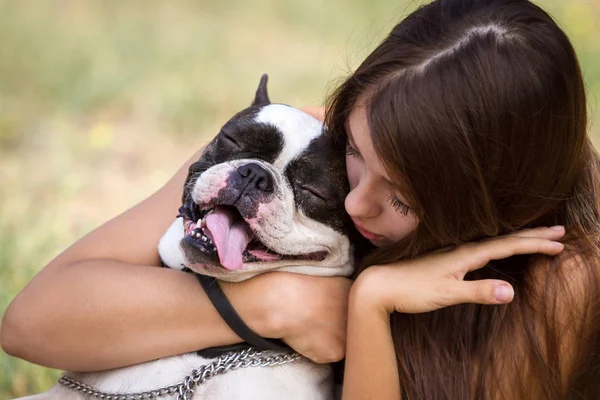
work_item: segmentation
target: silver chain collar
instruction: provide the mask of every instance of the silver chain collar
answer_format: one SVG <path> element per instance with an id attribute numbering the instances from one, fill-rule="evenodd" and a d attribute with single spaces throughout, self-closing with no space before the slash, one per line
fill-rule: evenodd
<path id="1" fill-rule="evenodd" d="M 66 376 L 61 377 L 58 382 L 66 387 L 103 400 L 139 400 L 154 399 L 168 395 L 177 394 L 176 400 L 191 400 L 195 388 L 204 383 L 209 379 L 213 377 L 239 368 L 275 366 L 292 362 L 301 357 L 298 353 L 282 353 L 277 355 L 264 357 L 260 355 L 265 351 L 254 348 L 250 348 L 237 352 L 226 353 L 211 363 L 194 370 L 180 383 L 144 392 L 129 394 L 107 393 L 99 390 L 91 386 L 84 384 Z"/>

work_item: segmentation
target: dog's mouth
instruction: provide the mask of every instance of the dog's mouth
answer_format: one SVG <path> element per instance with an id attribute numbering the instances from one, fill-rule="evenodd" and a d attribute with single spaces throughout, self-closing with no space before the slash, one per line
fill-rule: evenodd
<path id="1" fill-rule="evenodd" d="M 194 201 L 190 200 L 179 209 L 179 215 L 184 221 L 184 239 L 187 243 L 208 256 L 212 256 L 218 259 L 221 265 L 225 268 L 232 271 L 240 269 L 244 263 L 290 260 L 323 261 L 327 255 L 327 251 L 320 251 L 307 254 L 280 254 L 267 247 L 258 237 L 235 207 L 226 205 L 218 205 L 212 208 L 200 209 Z"/>

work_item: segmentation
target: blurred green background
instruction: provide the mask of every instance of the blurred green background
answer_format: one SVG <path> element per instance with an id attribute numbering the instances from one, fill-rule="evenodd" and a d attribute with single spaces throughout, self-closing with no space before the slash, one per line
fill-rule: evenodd
<path id="1" fill-rule="evenodd" d="M 297 106 L 320 105 L 336 80 L 357 65 L 401 17 L 418 7 L 419 1 L 347 0 L 220 0 L 170 0 L 92 1 L 64 0 L 0 0 L 0 313 L 40 268 L 68 245 L 104 221 L 131 206 L 159 188 L 190 155 L 217 132 L 219 128 L 231 115 L 251 102 L 260 74 L 269 72 L 271 100 Z M 553 14 L 574 41 L 586 76 L 593 121 L 600 87 L 600 3 L 596 0 L 546 0 L 537 2 Z M 44 391 L 54 384 L 59 373 L 12 358 L 0 351 L 0 399 Z"/>

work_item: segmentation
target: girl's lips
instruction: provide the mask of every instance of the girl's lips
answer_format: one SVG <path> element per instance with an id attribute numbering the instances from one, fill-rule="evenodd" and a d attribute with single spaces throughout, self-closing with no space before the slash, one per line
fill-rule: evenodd
<path id="1" fill-rule="evenodd" d="M 361 235 L 365 237 L 367 240 L 374 241 L 378 241 L 384 238 L 384 237 L 371 232 L 363 228 L 355 222 L 353 221 L 355 225 L 355 226 Z"/>

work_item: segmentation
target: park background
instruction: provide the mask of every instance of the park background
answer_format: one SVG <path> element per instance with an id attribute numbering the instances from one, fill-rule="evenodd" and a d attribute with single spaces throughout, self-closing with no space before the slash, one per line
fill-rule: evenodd
<path id="1" fill-rule="evenodd" d="M 297 106 L 322 105 L 328 91 L 366 56 L 398 21 L 423 1 L 343 0 L 223 0 L 219 1 L 197 0 L 89 0 L 0 0 L 0 317 L 12 299 L 43 266 L 68 245 L 104 221 L 137 203 L 160 187 L 193 152 L 210 139 L 230 116 L 250 103 L 261 74 L 268 71 L 270 100 Z M 597 106 L 600 84 L 600 0 L 541 0 L 536 2 L 552 14 L 571 37 L 579 56 L 586 79 L 593 122 L 592 133 L 600 134 Z M 59 372 L 26 363 L 0 351 L 0 399 L 4 399 L 46 390 L 56 383 Z"/>

